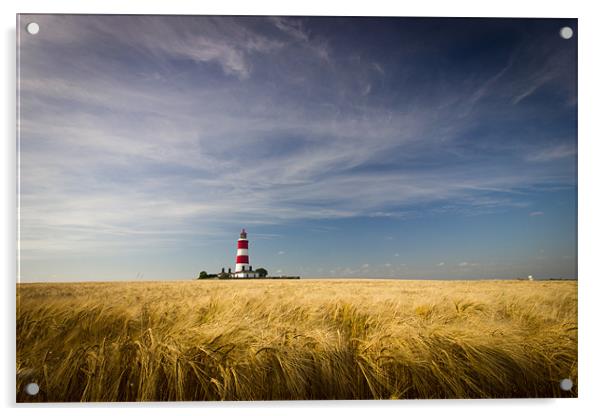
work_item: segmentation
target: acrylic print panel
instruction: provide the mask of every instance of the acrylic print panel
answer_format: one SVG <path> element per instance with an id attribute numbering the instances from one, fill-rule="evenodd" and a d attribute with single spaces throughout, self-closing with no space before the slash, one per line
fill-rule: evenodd
<path id="1" fill-rule="evenodd" d="M 577 140 L 576 19 L 534 19 L 49 15 L 18 15 L 19 273 L 17 287 L 17 402 L 266 400 L 577 397 L 577 354 L 576 148 Z"/>

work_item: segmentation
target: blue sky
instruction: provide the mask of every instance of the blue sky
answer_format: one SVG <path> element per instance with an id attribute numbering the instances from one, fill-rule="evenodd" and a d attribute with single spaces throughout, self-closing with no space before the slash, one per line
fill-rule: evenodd
<path id="1" fill-rule="evenodd" d="M 20 280 L 192 279 L 199 271 L 233 267 L 238 233 L 243 226 L 249 231 L 251 264 L 277 274 L 299 274 L 305 277 L 467 278 L 576 277 L 577 107 L 577 23 L 575 19 L 298 18 L 258 17 L 22 15 L 19 23 L 20 241 Z M 23 28 L 31 20 L 40 23 L 40 33 L 30 36 Z M 558 35 L 561 27 L 572 26 L 576 36 L 567 40 Z"/>

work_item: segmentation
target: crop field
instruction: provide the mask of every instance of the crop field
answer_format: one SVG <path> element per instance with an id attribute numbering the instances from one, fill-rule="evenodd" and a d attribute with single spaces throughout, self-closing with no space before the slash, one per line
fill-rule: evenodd
<path id="1" fill-rule="evenodd" d="M 438 281 L 354 280 L 234 281 L 219 281 L 19 284 L 17 288 L 17 402 L 48 401 L 140 401 L 467 398 L 576 397 L 578 387 L 577 364 L 577 281 Z M 25 386 L 33 381 L 41 387 L 37 396 L 25 394 Z M 569 377 L 574 383 L 572 391 L 561 391 L 559 381 Z"/>

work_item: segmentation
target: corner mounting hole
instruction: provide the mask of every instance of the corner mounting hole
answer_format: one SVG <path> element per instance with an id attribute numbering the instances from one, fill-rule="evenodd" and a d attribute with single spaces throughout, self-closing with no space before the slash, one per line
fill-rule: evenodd
<path id="1" fill-rule="evenodd" d="M 572 389 L 573 385 L 573 383 L 571 379 L 566 378 L 560 381 L 560 388 L 565 391 L 569 391 Z"/>
<path id="2" fill-rule="evenodd" d="M 559 33 L 562 38 L 566 40 L 571 39 L 573 36 L 573 31 L 571 27 L 566 26 L 561 28 Z"/>
<path id="3" fill-rule="evenodd" d="M 39 24 L 35 22 L 32 22 L 28 24 L 27 23 L 26 28 L 27 32 L 32 35 L 36 35 L 39 32 L 40 28 Z"/>
<path id="4" fill-rule="evenodd" d="M 40 389 L 38 384 L 34 382 L 32 383 L 28 383 L 25 387 L 25 392 L 29 395 L 34 396 L 38 394 Z"/>

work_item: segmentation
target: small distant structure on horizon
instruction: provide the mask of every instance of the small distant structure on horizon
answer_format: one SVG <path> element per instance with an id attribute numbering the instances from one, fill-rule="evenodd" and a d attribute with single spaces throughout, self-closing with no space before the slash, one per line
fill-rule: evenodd
<path id="1" fill-rule="evenodd" d="M 521 281 L 533 281 L 535 280 L 533 276 L 531 275 L 526 276 L 528 277 L 518 277 L 517 279 Z"/>

